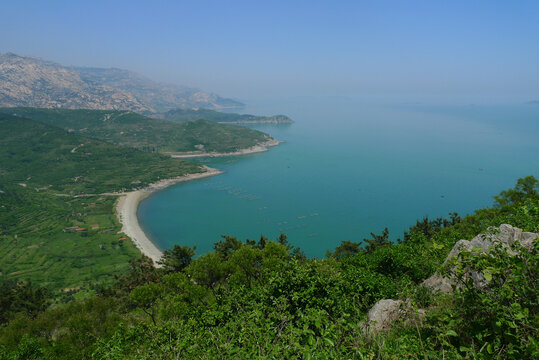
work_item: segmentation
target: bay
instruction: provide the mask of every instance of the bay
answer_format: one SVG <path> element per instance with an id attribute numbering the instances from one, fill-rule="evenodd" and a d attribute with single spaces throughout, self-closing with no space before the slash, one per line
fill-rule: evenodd
<path id="1" fill-rule="evenodd" d="M 424 217 L 446 216 L 455 211 L 462 215 L 492 204 L 492 196 L 514 185 L 519 176 L 539 175 L 539 106 L 526 104 L 506 105 L 442 105 L 366 103 L 352 98 L 294 98 L 251 102 L 243 112 L 262 115 L 284 113 L 296 122 L 289 125 L 266 125 L 252 126 L 286 142 L 268 152 L 230 158 L 210 158 L 197 160 L 207 165 L 227 172 L 223 175 L 176 185 L 156 193 L 144 200 L 139 206 L 138 215 L 142 228 L 160 249 L 169 249 L 175 244 L 196 246 L 198 255 L 211 251 L 214 242 L 227 235 L 258 240 L 261 235 L 274 239 L 284 232 L 292 244 L 301 248 L 309 257 L 324 257 L 326 250 L 332 250 L 344 240 L 361 241 L 373 232 L 379 234 L 388 226 L 391 240 L 396 240 L 415 221 Z"/>

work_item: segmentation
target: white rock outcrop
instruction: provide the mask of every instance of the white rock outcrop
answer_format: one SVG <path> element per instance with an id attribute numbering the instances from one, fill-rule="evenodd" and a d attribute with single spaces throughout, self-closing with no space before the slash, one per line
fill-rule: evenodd
<path id="1" fill-rule="evenodd" d="M 384 299 L 377 302 L 369 311 L 367 315 L 367 321 L 362 324 L 363 330 L 368 333 L 376 333 L 382 330 L 389 330 L 394 323 L 398 321 L 403 321 L 408 323 L 416 321 L 420 322 L 424 321 L 425 313 L 424 309 L 414 310 L 409 301 L 401 300 Z"/>
<path id="2" fill-rule="evenodd" d="M 470 241 L 466 240 L 461 240 L 456 243 L 444 261 L 444 266 L 453 258 L 458 256 L 462 251 L 473 251 L 486 253 L 494 246 L 498 244 L 505 248 L 508 253 L 515 255 L 517 254 L 510 247 L 516 242 L 526 249 L 531 250 L 535 239 L 539 238 L 539 233 L 525 232 L 521 229 L 507 224 L 503 224 L 498 227 L 489 228 L 487 232 L 483 234 L 479 234 Z M 452 291 L 455 285 L 455 281 L 451 277 L 443 276 L 438 272 L 424 281 L 423 285 L 432 289 L 448 293 Z M 486 281 L 482 275 L 476 272 L 470 272 L 469 275 L 473 280 L 476 287 L 481 288 L 486 285 Z"/>
<path id="3" fill-rule="evenodd" d="M 516 255 L 515 251 L 510 247 L 516 242 L 526 249 L 532 250 L 534 241 L 539 238 L 539 233 L 525 232 L 521 229 L 507 224 L 503 224 L 498 227 L 490 228 L 486 233 L 477 235 L 471 241 L 465 240 L 461 240 L 456 243 L 444 261 L 444 265 L 464 251 L 474 251 L 478 253 L 487 253 L 491 247 L 498 244 L 505 248 L 508 253 Z M 426 314 L 424 309 L 414 310 L 412 307 L 409 300 L 402 300 L 384 299 L 377 302 L 369 311 L 367 315 L 367 320 L 360 325 L 366 333 L 376 333 L 382 330 L 388 330 L 395 322 L 400 321 L 408 322 L 415 321 L 422 322 Z M 424 281 L 423 285 L 432 289 L 448 293 L 452 292 L 456 282 L 449 276 L 442 276 L 438 271 L 436 273 Z M 487 282 L 481 273 L 474 272 L 469 272 L 468 276 L 472 278 L 476 287 L 480 288 L 486 285 Z"/>

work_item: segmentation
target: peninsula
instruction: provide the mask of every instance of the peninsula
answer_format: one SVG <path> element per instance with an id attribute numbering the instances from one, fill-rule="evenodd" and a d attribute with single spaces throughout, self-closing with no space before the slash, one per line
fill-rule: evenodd
<path id="1" fill-rule="evenodd" d="M 202 119 L 223 123 L 238 124 L 289 124 L 294 122 L 287 115 L 259 116 L 247 114 L 228 113 L 202 108 L 198 108 L 184 109 L 180 108 L 167 111 L 168 112 L 151 115 L 152 117 L 165 120 L 172 121 L 181 122 L 193 120 Z"/>
<path id="2" fill-rule="evenodd" d="M 46 124 L 61 128 L 69 132 L 102 140 L 112 144 L 134 148 L 147 152 L 155 152 L 167 154 L 180 154 L 192 152 L 223 153 L 233 153 L 261 146 L 265 147 L 275 143 L 274 139 L 267 134 L 256 130 L 234 125 L 219 123 L 201 119 L 182 122 L 174 122 L 150 118 L 133 112 L 121 110 L 53 109 L 16 107 L 12 108 L 0 108 L 0 113 L 31 119 Z"/>

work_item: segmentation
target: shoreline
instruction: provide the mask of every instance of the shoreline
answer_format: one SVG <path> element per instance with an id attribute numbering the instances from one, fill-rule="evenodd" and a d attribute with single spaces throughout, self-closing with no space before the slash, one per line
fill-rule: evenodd
<path id="1" fill-rule="evenodd" d="M 148 237 L 139 224 L 137 214 L 138 207 L 141 201 L 153 193 L 179 183 L 218 175 L 225 172 L 204 166 L 206 171 L 201 173 L 190 174 L 174 178 L 162 180 L 152 184 L 143 189 L 133 191 L 120 195 L 115 207 L 116 211 L 116 215 L 118 220 L 122 226 L 121 232 L 130 237 L 135 246 L 145 255 L 152 259 L 155 266 L 158 266 L 157 262 L 161 259 L 163 253 Z"/>
<path id="2" fill-rule="evenodd" d="M 239 150 L 234 152 L 223 153 L 215 152 L 206 153 L 202 152 L 193 152 L 185 153 L 169 154 L 173 158 L 177 158 L 184 159 L 206 157 L 217 157 L 238 156 L 251 154 L 265 152 L 270 149 L 267 148 L 280 145 L 283 141 L 272 139 L 267 141 L 251 147 L 246 149 Z"/>

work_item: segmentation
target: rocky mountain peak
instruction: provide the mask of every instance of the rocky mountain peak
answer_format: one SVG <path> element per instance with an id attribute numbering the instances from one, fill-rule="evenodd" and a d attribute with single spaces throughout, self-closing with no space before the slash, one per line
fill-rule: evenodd
<path id="1" fill-rule="evenodd" d="M 218 109 L 226 107 L 240 107 L 244 105 L 234 100 L 222 98 L 217 95 L 185 87 L 157 83 L 139 74 L 126 70 L 115 68 L 92 68 L 68 67 L 36 57 L 22 56 L 12 53 L 0 54 L 0 107 L 6 107 L 25 106 L 47 108 L 74 108 L 128 110 L 142 113 L 146 113 L 198 106 L 213 109 Z"/>

